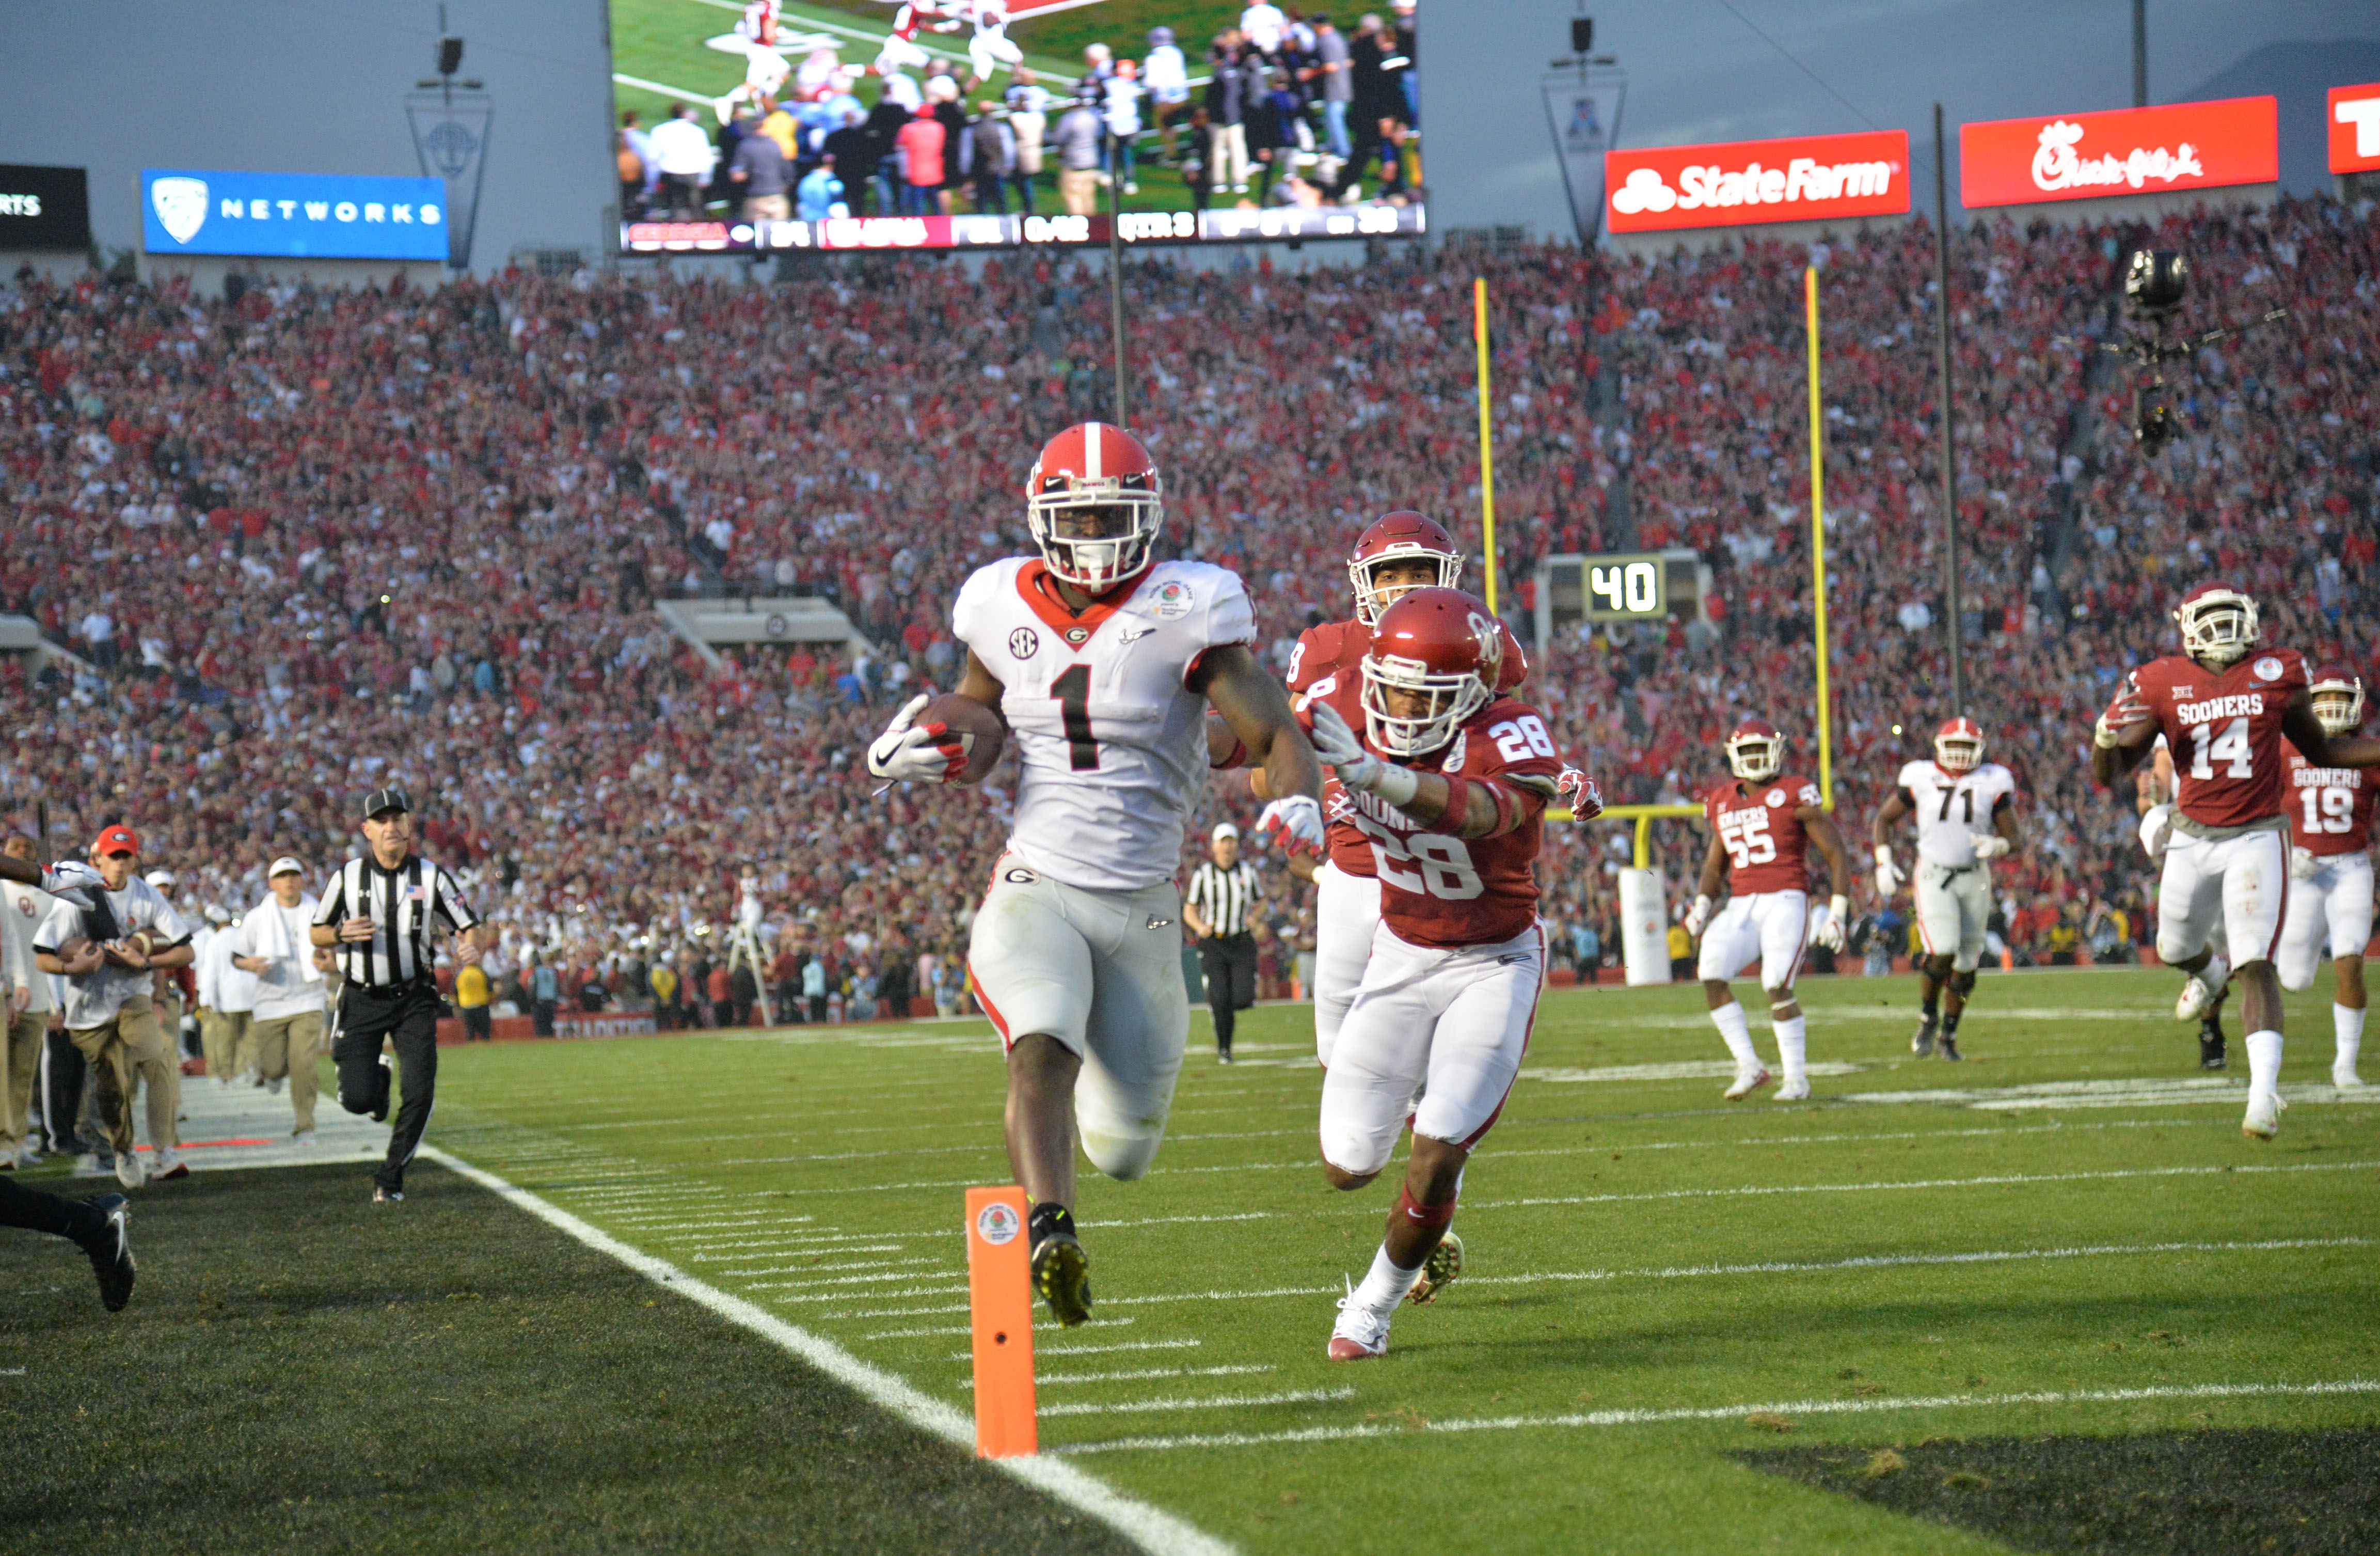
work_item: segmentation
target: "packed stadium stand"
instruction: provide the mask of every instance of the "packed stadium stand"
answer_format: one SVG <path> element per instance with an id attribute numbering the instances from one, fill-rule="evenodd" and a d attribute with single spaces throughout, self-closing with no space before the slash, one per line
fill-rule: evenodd
<path id="1" fill-rule="evenodd" d="M 1029 256 L 975 264 L 888 260 L 747 286 L 645 271 L 343 293 L 262 283 L 237 295 L 20 277 L 0 298 L 0 444 L 13 539 L 0 563 L 0 600 L 88 666 L 6 663 L 0 801 L 20 828 L 45 801 L 53 830 L 79 837 L 120 816 L 197 903 L 251 903 L 274 854 L 324 860 L 346 839 L 352 790 L 394 780 L 420 796 L 431 851 L 460 861 L 513 940 L 599 974 L 697 943 L 733 917 L 738 869 L 757 864 L 770 913 L 846 979 L 924 951 L 953 954 L 1003 828 L 1003 774 L 981 791 L 871 796 L 863 748 L 902 698 L 954 678 L 946 602 L 971 566 L 1024 548 L 1020 480 L 1038 442 L 1109 407 L 1104 285 L 1075 266 Z M 1486 274 L 1497 306 L 1498 492 L 1507 605 L 1525 606 L 1541 553 L 1692 545 L 1716 570 L 1715 621 L 1560 641 L 1536 663 L 1534 694 L 1613 800 L 1681 799 L 1718 776 L 1724 729 L 1756 711 L 1790 731 L 1797 768 L 1815 768 L 1801 268 L 1823 274 L 1837 780 L 1848 832 L 1947 714 L 1933 374 L 1932 234 L 1920 222 L 1817 248 L 1764 243 L 1653 262 L 1555 249 L 1395 248 L 1361 269 L 1130 270 L 1135 419 L 1167 468 L 1170 541 L 1247 577 L 1269 656 L 1312 620 L 1346 614 L 1345 545 L 1380 510 L 1414 506 L 1477 534 L 1469 282 Z M 2060 924 L 2114 955 L 2145 934 L 2131 797 L 2092 788 L 2087 730 L 2123 668 L 2166 648 L 2171 599 L 2207 576 L 2235 578 L 2264 604 L 2266 638 L 2380 671 L 2356 613 L 2374 565 L 2374 235 L 2370 209 L 2319 200 L 2130 227 L 1974 225 L 1954 238 L 1961 508 L 1971 708 L 2021 779 L 2034 856 L 2004 880 L 2012 952 L 2044 958 Z M 2120 255 L 2149 238 L 2196 266 L 2192 330 L 2287 307 L 2287 319 L 2208 348 L 2179 372 L 2184 429 L 2154 462 L 2132 449 L 2131 369 L 2093 346 L 2117 328 Z M 715 673 L 652 610 L 657 598 L 803 593 L 833 599 L 875 645 L 848 659 L 783 649 L 735 654 Z M 1621 828 L 1555 829 L 1547 911 L 1573 956 L 1592 925 L 1609 961 Z M 1674 903 L 1697 849 L 1682 827 L 1664 843 Z M 1294 938 L 1300 890 L 1281 877 L 1278 936 Z M 1212 808 L 1250 819 L 1245 790 L 1219 779 Z"/>

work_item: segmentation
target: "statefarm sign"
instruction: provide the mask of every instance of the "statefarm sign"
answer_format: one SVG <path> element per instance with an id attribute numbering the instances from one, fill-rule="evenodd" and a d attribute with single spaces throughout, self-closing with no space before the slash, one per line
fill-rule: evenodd
<path id="1" fill-rule="evenodd" d="M 1606 152 L 1606 219 L 1611 232 L 1627 233 L 1904 213 L 1910 209 L 1907 134 L 1894 130 Z"/>
<path id="2" fill-rule="evenodd" d="M 1961 128 L 1961 200 L 1970 209 L 2275 182 L 2278 177 L 2277 101 L 2265 96 L 2095 113 L 1962 124 Z"/>
<path id="3" fill-rule="evenodd" d="M 2328 133 L 2329 170 L 2338 175 L 2380 170 L 2380 83 L 2333 88 L 2329 91 L 2326 119 Z"/>

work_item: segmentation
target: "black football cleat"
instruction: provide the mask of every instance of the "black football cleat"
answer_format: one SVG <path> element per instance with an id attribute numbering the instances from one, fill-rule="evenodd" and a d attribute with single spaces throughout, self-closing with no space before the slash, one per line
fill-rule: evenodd
<path id="1" fill-rule="evenodd" d="M 1059 1231 L 1045 1236 L 1033 1251 L 1030 1266 L 1035 1291 L 1045 1300 L 1054 1319 L 1062 1326 L 1073 1327 L 1086 1322 L 1090 1315 L 1092 1297 L 1087 1277 L 1087 1258 L 1077 1238 L 1072 1232 Z"/>
<path id="2" fill-rule="evenodd" d="M 1921 1020 L 1912 1039 L 1912 1052 L 1918 1057 L 1929 1057 L 1935 1051 L 1938 1024 L 1938 1016 L 1932 1014 L 1921 1015 Z"/>
<path id="3" fill-rule="evenodd" d="M 136 1263 L 128 1244 L 128 1227 L 129 1204 L 123 1194 L 107 1194 L 84 1201 L 106 1217 L 104 1227 L 90 1237 L 79 1240 L 93 1266 L 104 1308 L 110 1312 L 120 1312 L 128 1306 L 136 1278 Z"/>
<path id="4" fill-rule="evenodd" d="M 2227 1039 L 2219 1024 L 2210 1020 L 2202 1022 L 2198 1035 L 2200 1068 L 2206 1071 L 2222 1071 L 2228 1067 Z"/>
<path id="5" fill-rule="evenodd" d="M 1938 1039 L 1938 1048 L 1940 1055 L 1944 1060 L 1950 1062 L 1961 1062 L 1962 1057 L 1958 1046 L 1958 1040 L 1955 1036 L 1946 1033 Z"/>
<path id="6" fill-rule="evenodd" d="M 372 1203 L 401 1203 L 405 1197 L 402 1190 L 392 1190 L 376 1185 L 372 1198 Z"/>

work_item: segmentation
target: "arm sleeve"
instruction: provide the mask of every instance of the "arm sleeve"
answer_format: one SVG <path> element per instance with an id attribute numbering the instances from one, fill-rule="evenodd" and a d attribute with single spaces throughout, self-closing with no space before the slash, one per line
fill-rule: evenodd
<path id="1" fill-rule="evenodd" d="M 1252 606 L 1241 577 L 1226 569 L 1215 567 L 1216 584 L 1203 618 L 1200 650 L 1227 645 L 1253 643 L 1257 636 Z"/>
<path id="2" fill-rule="evenodd" d="M 165 949 L 186 943 L 191 937 L 191 930 L 164 896 L 151 887 L 142 900 L 148 921 L 146 926 L 155 934 L 164 936 Z"/>
<path id="3" fill-rule="evenodd" d="M 81 935 L 85 931 L 81 911 L 68 903 L 58 901 L 41 922 L 33 936 L 33 948 L 38 953 L 55 954 L 60 945 Z"/>
<path id="4" fill-rule="evenodd" d="M 226 948 L 233 945 L 229 930 L 218 930 L 199 957 L 195 968 L 199 1005 L 209 1008 L 216 1007 L 220 967 Z"/>
<path id="5" fill-rule="evenodd" d="M 439 868 L 436 874 L 439 917 L 444 920 L 452 930 L 458 932 L 473 928 L 480 922 L 450 874 L 443 868 Z"/>
<path id="6" fill-rule="evenodd" d="M 344 887 L 346 872 L 344 867 L 334 872 L 322 891 L 312 922 L 316 926 L 329 926 L 338 922 L 346 916 L 344 910 Z"/>
<path id="7" fill-rule="evenodd" d="M 0 923 L 0 979 L 11 991 L 18 987 L 32 988 L 34 978 L 39 976 L 30 944 L 35 926 L 22 915 L 13 911 L 13 904 L 0 897 L 0 913 L 5 913 L 5 923 Z"/>

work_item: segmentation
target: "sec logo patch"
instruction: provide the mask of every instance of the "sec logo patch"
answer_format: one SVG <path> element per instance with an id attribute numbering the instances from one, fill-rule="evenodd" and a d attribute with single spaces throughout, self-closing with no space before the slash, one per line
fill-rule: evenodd
<path id="1" fill-rule="evenodd" d="M 1008 646 L 1013 657 L 1021 660 L 1029 659 L 1038 652 L 1038 634 L 1030 626 L 1021 626 L 1013 631 L 1008 639 Z"/>
<path id="2" fill-rule="evenodd" d="M 1781 788 L 1771 788 L 1765 796 L 1765 804 L 1772 808 L 1782 808 L 1786 803 L 1786 796 Z"/>
<path id="3" fill-rule="evenodd" d="M 2277 680 L 2283 673 L 2283 664 L 2277 657 L 2268 655 L 2257 660 L 2252 666 L 2253 672 L 2258 678 L 2266 681 Z"/>

